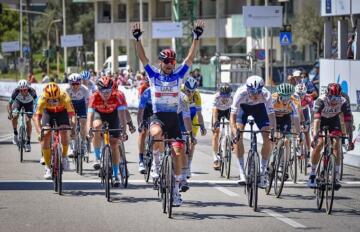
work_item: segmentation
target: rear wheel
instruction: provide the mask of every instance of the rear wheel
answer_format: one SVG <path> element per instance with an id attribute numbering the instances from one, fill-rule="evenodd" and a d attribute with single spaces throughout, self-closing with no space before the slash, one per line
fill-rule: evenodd
<path id="1" fill-rule="evenodd" d="M 334 196 L 336 180 L 335 160 L 335 156 L 334 155 L 330 155 L 327 166 L 325 172 L 325 179 L 326 183 L 325 192 L 326 206 L 326 210 L 327 214 L 331 214 L 332 209 L 333 205 Z"/>

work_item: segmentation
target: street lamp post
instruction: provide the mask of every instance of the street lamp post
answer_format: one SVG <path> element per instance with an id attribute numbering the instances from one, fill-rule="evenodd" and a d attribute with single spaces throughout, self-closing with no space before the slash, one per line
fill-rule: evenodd
<path id="1" fill-rule="evenodd" d="M 52 24 L 57 23 L 62 21 L 61 19 L 57 19 L 52 21 L 51 21 L 48 28 L 47 37 L 47 48 L 49 52 L 50 46 L 50 32 Z M 55 24 L 56 36 L 56 46 L 60 45 L 59 44 L 59 38 L 58 29 L 56 25 Z M 50 68 L 50 64 L 49 55 L 47 58 L 47 75 L 49 75 Z M 57 51 L 57 72 L 58 76 L 60 73 L 59 66 L 59 55 Z"/>

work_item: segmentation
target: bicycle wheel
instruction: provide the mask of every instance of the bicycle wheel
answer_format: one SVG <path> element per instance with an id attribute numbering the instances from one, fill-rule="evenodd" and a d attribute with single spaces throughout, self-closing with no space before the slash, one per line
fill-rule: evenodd
<path id="1" fill-rule="evenodd" d="M 151 151 L 147 151 L 144 157 L 144 162 L 146 173 L 144 174 L 144 178 L 147 183 L 149 182 L 151 169 L 152 161 L 152 155 Z"/>
<path id="2" fill-rule="evenodd" d="M 163 158 L 160 172 L 160 176 L 158 180 L 159 186 L 159 190 L 161 194 L 162 204 L 163 213 L 167 213 L 167 190 L 168 190 L 166 186 L 166 173 L 168 162 L 167 163 L 168 157 L 168 155 L 164 155 L 166 156 Z"/>
<path id="3" fill-rule="evenodd" d="M 58 165 L 57 152 L 56 148 L 55 151 L 52 147 L 51 152 L 51 170 L 52 174 L 53 188 L 55 192 L 58 192 Z"/>
<path id="4" fill-rule="evenodd" d="M 74 142 L 73 152 L 75 163 L 76 169 L 76 173 L 79 173 L 80 171 L 80 167 L 79 163 L 80 157 L 80 141 L 79 134 L 77 134 Z"/>
<path id="5" fill-rule="evenodd" d="M 23 157 L 25 142 L 25 137 L 26 133 L 25 128 L 24 126 L 21 126 L 19 131 L 19 135 L 18 137 L 20 138 L 18 144 L 20 152 L 20 162 L 23 162 Z"/>
<path id="6" fill-rule="evenodd" d="M 327 214 L 331 214 L 333 204 L 335 188 L 336 178 L 335 161 L 335 157 L 332 153 L 329 158 L 325 172 L 325 184 L 326 182 L 325 189 L 326 209 Z"/>
<path id="7" fill-rule="evenodd" d="M 275 158 L 277 154 L 277 148 L 275 147 L 272 152 L 271 156 L 269 160 L 268 169 L 268 184 L 265 189 L 266 196 L 267 195 L 269 195 L 271 191 L 272 185 L 274 179 L 275 173 Z"/>
<path id="8" fill-rule="evenodd" d="M 257 211 L 258 203 L 258 184 L 260 175 L 260 164 L 259 157 L 257 153 L 254 153 L 253 164 L 254 167 L 253 172 L 253 181 L 252 185 L 253 201 L 253 208 L 255 212 Z"/>
<path id="9" fill-rule="evenodd" d="M 83 175 L 83 164 L 84 154 L 85 152 L 83 148 L 82 143 L 83 142 L 80 136 L 79 141 L 79 153 L 78 155 L 79 175 Z"/>
<path id="10" fill-rule="evenodd" d="M 324 189 L 325 191 L 324 184 L 324 155 L 322 154 L 317 167 L 316 176 L 316 180 L 317 186 L 314 191 L 315 191 L 317 207 L 320 210 L 322 207 L 323 202 L 324 198 Z"/>
<path id="11" fill-rule="evenodd" d="M 227 136 L 226 141 L 225 154 L 224 161 L 225 159 L 224 167 L 225 165 L 225 170 L 226 178 L 229 179 L 230 179 L 231 163 L 231 141 L 229 136 Z"/>
<path id="12" fill-rule="evenodd" d="M 121 183 L 124 188 L 127 188 L 128 184 L 128 179 L 129 175 L 127 166 L 127 162 L 125 152 L 124 146 L 123 142 L 120 142 L 119 147 L 120 154 L 122 158 L 122 160 L 119 165 L 120 176 L 121 178 Z"/>
<path id="13" fill-rule="evenodd" d="M 103 160 L 104 164 L 103 168 L 105 188 L 105 197 L 106 197 L 108 202 L 110 202 L 110 192 L 112 173 L 112 167 L 111 162 L 112 164 L 111 157 L 111 151 L 109 146 L 107 144 L 103 149 L 103 154 L 104 158 Z"/>
<path id="14" fill-rule="evenodd" d="M 277 198 L 279 198 L 281 194 L 283 188 L 286 172 L 286 166 L 287 168 L 285 157 L 285 150 L 284 143 L 282 142 L 280 142 L 278 153 L 276 157 L 275 164 L 274 191 Z"/>
<path id="15" fill-rule="evenodd" d="M 292 180 L 295 185 L 297 181 L 297 163 L 298 157 L 300 157 L 301 150 L 297 143 L 294 140 L 296 139 L 293 139 L 292 143 L 291 144 L 290 151 L 289 165 L 288 163 L 289 172 Z"/>
<path id="16" fill-rule="evenodd" d="M 342 180 L 343 178 L 343 165 L 344 165 L 343 161 L 344 157 L 344 152 L 343 147 L 344 146 L 340 145 L 340 155 L 339 153 L 340 157 L 340 161 L 339 172 L 339 180 Z"/>
<path id="17" fill-rule="evenodd" d="M 58 143 L 57 150 L 57 155 L 58 159 L 57 157 L 58 173 L 57 177 L 58 181 L 57 179 L 58 187 L 58 194 L 61 195 L 62 193 L 62 171 L 63 173 L 62 166 L 62 150 L 59 144 Z"/>
<path id="18" fill-rule="evenodd" d="M 247 161 L 245 168 L 246 176 L 246 180 L 245 191 L 248 199 L 248 203 L 249 207 L 252 207 L 253 205 L 253 193 L 252 184 L 254 180 L 253 171 L 254 167 L 255 169 L 253 162 L 253 154 L 249 150 Z"/>
<path id="19" fill-rule="evenodd" d="M 167 159 L 166 179 L 166 189 L 167 197 L 166 195 L 167 203 L 167 208 L 168 218 L 171 218 L 172 214 L 173 200 L 173 192 L 175 184 L 175 179 L 173 171 L 172 158 L 170 154 Z"/>
<path id="20" fill-rule="evenodd" d="M 227 163 L 226 165 L 227 160 L 225 158 L 226 145 L 226 141 L 224 142 L 223 143 L 223 139 L 225 139 L 222 135 L 219 140 L 220 141 L 218 149 L 218 153 L 220 157 L 220 176 L 223 177 L 226 172 L 226 170 L 225 170 Z"/>

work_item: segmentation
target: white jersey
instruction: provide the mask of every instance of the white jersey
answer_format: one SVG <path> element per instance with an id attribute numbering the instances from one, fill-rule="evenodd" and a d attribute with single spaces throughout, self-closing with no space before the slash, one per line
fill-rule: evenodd
<path id="1" fill-rule="evenodd" d="M 81 85 L 78 91 L 74 91 L 72 87 L 70 86 L 66 88 L 66 91 L 70 97 L 73 102 L 77 102 L 82 101 L 88 102 L 89 96 L 89 92 L 88 88 L 84 85 Z"/>
<path id="2" fill-rule="evenodd" d="M 183 117 L 186 118 L 190 118 L 190 113 L 189 102 L 188 98 L 184 92 L 183 94 L 182 90 L 179 95 L 179 103 L 177 112 L 178 114 L 182 113 Z"/>
<path id="3" fill-rule="evenodd" d="M 94 85 L 94 82 L 90 80 L 89 79 L 88 86 L 85 86 L 87 89 L 88 87 L 89 95 L 92 95 L 95 91 L 96 93 L 97 87 L 95 83 Z"/>
<path id="4" fill-rule="evenodd" d="M 232 105 L 231 106 L 231 112 L 234 113 L 238 113 L 242 105 L 247 105 L 251 106 L 253 105 L 264 104 L 268 115 L 274 113 L 273 103 L 272 98 L 271 92 L 264 87 L 263 87 L 261 92 L 256 101 L 250 98 L 250 94 L 248 93 L 246 85 L 243 85 L 238 88 L 234 96 Z"/>
<path id="5" fill-rule="evenodd" d="M 233 97 L 231 95 L 229 96 L 223 97 L 225 96 L 221 96 L 219 92 L 217 92 L 214 97 L 213 106 L 213 108 L 224 111 L 230 109 L 233 101 Z"/>

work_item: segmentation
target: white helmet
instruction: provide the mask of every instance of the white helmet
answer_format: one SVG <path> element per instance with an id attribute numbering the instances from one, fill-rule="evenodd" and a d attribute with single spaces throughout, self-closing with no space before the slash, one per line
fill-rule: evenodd
<path id="1" fill-rule="evenodd" d="M 264 85 L 264 81 L 262 77 L 255 75 L 248 77 L 246 81 L 246 85 L 248 89 L 258 90 L 262 88 Z"/>
<path id="2" fill-rule="evenodd" d="M 303 83 L 301 83 L 295 86 L 295 92 L 298 96 L 302 96 L 306 94 L 307 92 L 307 88 L 305 84 Z"/>
<path id="3" fill-rule="evenodd" d="M 186 80 L 184 84 L 185 88 L 186 89 L 190 91 L 196 91 L 194 90 L 198 87 L 198 83 L 197 81 L 194 77 L 190 76 L 186 79 Z"/>
<path id="4" fill-rule="evenodd" d="M 80 83 L 81 79 L 82 81 L 82 76 L 80 74 L 76 73 L 72 73 L 68 78 L 70 84 L 73 83 Z"/>
<path id="5" fill-rule="evenodd" d="M 302 72 L 299 70 L 294 70 L 292 74 L 292 76 L 296 77 L 300 77 Z"/>
<path id="6" fill-rule="evenodd" d="M 28 89 L 29 88 L 29 84 L 28 84 L 27 80 L 20 80 L 18 83 L 18 88 L 23 89 Z"/>

